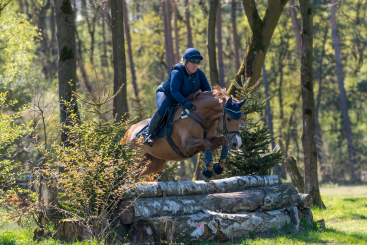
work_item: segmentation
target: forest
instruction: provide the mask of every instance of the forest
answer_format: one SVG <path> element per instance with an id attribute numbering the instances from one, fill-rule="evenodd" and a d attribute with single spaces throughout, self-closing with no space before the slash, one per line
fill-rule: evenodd
<path id="1" fill-rule="evenodd" d="M 139 171 L 141 167 L 135 162 L 140 159 L 139 152 L 117 143 L 132 123 L 151 117 L 156 109 L 156 88 L 170 76 L 172 66 L 180 61 L 186 48 L 197 48 L 204 58 L 199 66 L 206 76 L 211 86 L 218 85 L 235 97 L 242 98 L 240 86 L 255 86 L 249 97 L 249 104 L 259 106 L 246 115 L 241 127 L 250 134 L 265 128 L 270 135 L 265 140 L 264 155 L 274 153 L 272 173 L 290 181 L 285 162 L 291 157 L 297 160 L 298 170 L 306 180 L 315 184 L 314 205 L 324 208 L 316 182 L 329 185 L 364 184 L 367 180 L 367 124 L 364 119 L 367 115 L 366 103 L 363 98 L 367 92 L 367 69 L 364 52 L 367 47 L 367 0 L 303 0 L 309 4 L 307 15 L 312 16 L 311 29 L 306 29 L 300 1 L 286 0 L 113 0 L 0 0 L 0 155 L 1 167 L 0 185 L 3 195 L 0 199 L 17 203 L 21 194 L 8 194 L 6 188 L 18 182 L 35 181 L 41 194 L 43 180 L 52 182 L 50 169 L 59 168 L 60 183 L 69 188 L 65 191 L 76 203 L 79 195 L 94 192 L 85 187 L 88 178 L 73 167 L 75 163 L 85 164 L 90 171 L 101 171 L 92 162 L 105 161 L 110 170 L 103 172 L 104 176 L 116 175 L 131 180 L 130 172 Z M 158 176 L 145 178 L 139 181 L 156 179 L 160 181 L 186 181 L 198 179 L 197 170 L 204 166 L 200 154 L 186 160 L 168 162 L 165 171 Z M 305 127 L 305 115 L 315 122 L 315 136 L 307 134 Z M 306 111 L 304 89 L 311 91 L 311 111 Z M 308 35 L 311 31 L 311 51 L 307 51 L 303 35 Z M 317 150 L 312 152 L 305 145 L 314 138 Z M 127 161 L 120 163 L 118 171 L 113 158 L 117 156 Z M 224 175 L 229 178 L 236 171 L 230 167 Z M 309 161 L 313 161 L 312 174 L 307 170 Z M 37 222 L 43 227 L 41 214 Z M 304 68 L 308 59 L 311 69 Z M 105 196 L 96 198 L 97 205 Z M 85 122 L 77 127 L 75 121 Z M 74 186 L 80 187 L 80 191 L 75 192 Z M 101 187 L 96 195 L 104 193 Z M 80 135 L 75 140 L 71 135 Z M 127 191 L 118 189 L 118 194 Z"/>

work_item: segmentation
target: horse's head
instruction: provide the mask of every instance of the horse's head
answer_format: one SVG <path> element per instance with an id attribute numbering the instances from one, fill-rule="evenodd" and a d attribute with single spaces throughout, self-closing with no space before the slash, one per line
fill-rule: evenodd
<path id="1" fill-rule="evenodd" d="M 238 102 L 234 101 L 231 96 L 229 97 L 225 104 L 222 117 L 222 120 L 220 120 L 219 128 L 222 132 L 221 133 L 225 135 L 230 141 L 228 146 L 232 149 L 239 149 L 239 148 L 242 143 L 241 138 L 239 132 L 239 128 L 241 123 L 241 119 L 245 116 L 241 113 L 241 106 L 244 104 L 245 100 Z"/>

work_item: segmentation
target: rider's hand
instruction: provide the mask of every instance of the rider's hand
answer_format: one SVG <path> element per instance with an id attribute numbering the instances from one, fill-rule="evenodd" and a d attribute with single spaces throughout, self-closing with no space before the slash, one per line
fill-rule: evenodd
<path id="1" fill-rule="evenodd" d="M 195 105 L 191 102 L 186 100 L 184 104 L 184 107 L 188 109 L 190 109 Z"/>

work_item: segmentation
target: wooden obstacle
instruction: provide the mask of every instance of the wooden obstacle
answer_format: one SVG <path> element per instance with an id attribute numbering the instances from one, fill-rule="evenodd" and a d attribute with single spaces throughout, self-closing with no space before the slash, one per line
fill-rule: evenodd
<path id="1" fill-rule="evenodd" d="M 298 232 L 300 220 L 305 217 L 312 221 L 312 213 L 310 209 L 312 202 L 310 195 L 298 193 L 292 184 L 282 184 L 281 179 L 275 175 L 269 176 L 242 176 L 210 181 L 154 182 L 140 185 L 135 189 L 128 192 L 119 206 L 120 222 L 123 226 L 129 226 L 128 239 L 131 243 L 147 243 L 165 241 L 170 242 L 182 242 L 189 243 L 206 240 L 227 241 L 256 234 L 263 235 L 269 235 L 286 225 L 293 225 Z"/>

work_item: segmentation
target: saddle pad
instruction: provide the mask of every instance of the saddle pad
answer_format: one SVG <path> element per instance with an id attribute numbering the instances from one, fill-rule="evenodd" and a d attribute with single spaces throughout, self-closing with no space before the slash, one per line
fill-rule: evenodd
<path id="1" fill-rule="evenodd" d="M 167 108 L 165 114 L 162 119 L 157 129 L 154 134 L 154 139 L 165 137 L 165 133 L 167 133 L 170 135 L 172 128 L 172 120 L 175 113 L 177 109 L 178 105 L 174 105 Z M 148 125 L 150 124 L 146 124 L 142 129 L 141 131 L 137 133 L 136 138 L 144 137 L 144 139 L 147 135 L 148 129 Z"/>

